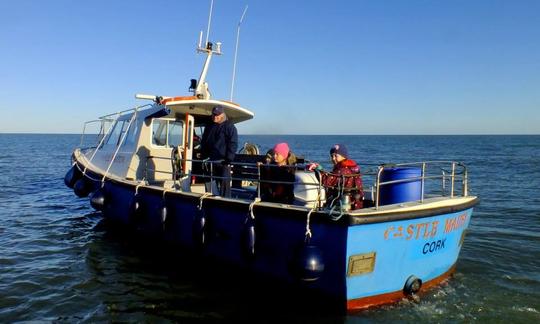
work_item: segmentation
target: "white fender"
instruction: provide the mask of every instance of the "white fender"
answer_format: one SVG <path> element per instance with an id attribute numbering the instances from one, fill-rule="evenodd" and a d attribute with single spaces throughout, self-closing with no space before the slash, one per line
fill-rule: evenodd
<path id="1" fill-rule="evenodd" d="M 324 187 L 320 186 L 319 181 L 316 176 L 315 172 L 309 172 L 297 170 L 295 173 L 295 184 L 294 188 L 295 200 L 295 205 L 299 205 L 304 206 L 311 208 L 318 207 L 322 207 L 326 200 Z M 319 194 L 319 189 L 320 191 L 320 197 Z"/>

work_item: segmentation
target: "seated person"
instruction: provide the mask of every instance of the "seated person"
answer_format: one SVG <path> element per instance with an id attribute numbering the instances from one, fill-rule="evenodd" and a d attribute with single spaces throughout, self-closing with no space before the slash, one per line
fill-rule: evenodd
<path id="1" fill-rule="evenodd" d="M 328 206 L 335 206 L 342 193 L 350 196 L 351 209 L 359 209 L 363 207 L 363 191 L 362 180 L 360 172 L 360 168 L 356 162 L 349 158 L 346 146 L 342 144 L 336 144 L 331 148 L 330 153 L 331 159 L 334 166 L 331 173 L 321 172 L 322 177 L 321 182 L 326 189 L 327 203 Z M 310 171 L 316 168 L 320 170 L 320 168 L 317 164 L 313 164 L 309 166 Z"/>
<path id="2" fill-rule="evenodd" d="M 274 202 L 292 204 L 294 200 L 295 167 L 287 167 L 295 165 L 295 159 L 287 143 L 278 143 L 268 152 L 264 162 L 267 162 L 261 166 L 261 181 L 260 188 L 262 201 Z M 269 152 L 273 158 L 270 161 L 269 157 Z M 285 183 L 273 183 L 276 182 L 287 182 Z M 271 181 L 273 182 L 265 182 L 265 180 Z"/>

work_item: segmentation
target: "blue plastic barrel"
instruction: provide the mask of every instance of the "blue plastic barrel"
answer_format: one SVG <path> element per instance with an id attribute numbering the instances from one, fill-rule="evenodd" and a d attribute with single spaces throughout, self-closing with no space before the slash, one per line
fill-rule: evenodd
<path id="1" fill-rule="evenodd" d="M 421 180 L 419 179 L 383 185 L 380 186 L 379 197 L 379 205 L 384 205 L 400 203 L 404 202 L 421 200 Z M 422 172 L 421 168 L 411 167 L 396 167 L 392 168 L 385 168 L 382 173 L 380 178 L 380 182 L 394 181 L 421 177 Z"/>

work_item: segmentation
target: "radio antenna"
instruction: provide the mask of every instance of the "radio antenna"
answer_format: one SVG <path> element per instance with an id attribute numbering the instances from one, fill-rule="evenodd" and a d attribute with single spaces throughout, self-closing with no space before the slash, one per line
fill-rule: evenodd
<path id="1" fill-rule="evenodd" d="M 248 7 L 247 5 L 246 5 L 237 27 L 237 33 L 235 50 L 234 57 L 233 69 L 232 78 L 230 100 L 231 102 L 233 99 L 234 87 L 235 81 L 236 67 L 237 59 L 237 55 L 239 44 L 239 39 L 241 23 L 242 23 L 247 11 Z"/>
<path id="2" fill-rule="evenodd" d="M 209 14 L 208 23 L 206 37 L 205 45 L 204 46 L 206 47 L 208 43 L 209 36 L 210 30 L 211 20 L 212 16 L 213 6 L 214 1 L 212 0 L 211 1 Z"/>

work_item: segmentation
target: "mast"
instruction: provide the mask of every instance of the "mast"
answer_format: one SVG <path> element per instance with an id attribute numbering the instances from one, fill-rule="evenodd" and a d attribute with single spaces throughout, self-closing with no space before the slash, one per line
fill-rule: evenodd
<path id="1" fill-rule="evenodd" d="M 208 23 L 205 44 L 203 48 L 202 43 L 203 32 L 201 30 L 199 37 L 199 41 L 198 46 L 196 50 L 199 53 L 206 53 L 207 56 L 204 65 L 197 83 L 197 85 L 193 91 L 195 96 L 196 96 L 200 99 L 210 99 L 210 94 L 208 90 L 208 85 L 206 81 L 207 72 L 213 55 L 221 55 L 221 42 L 216 42 L 214 48 L 214 44 L 207 39 L 209 39 L 210 27 L 213 5 L 213 0 L 211 2 Z"/>

